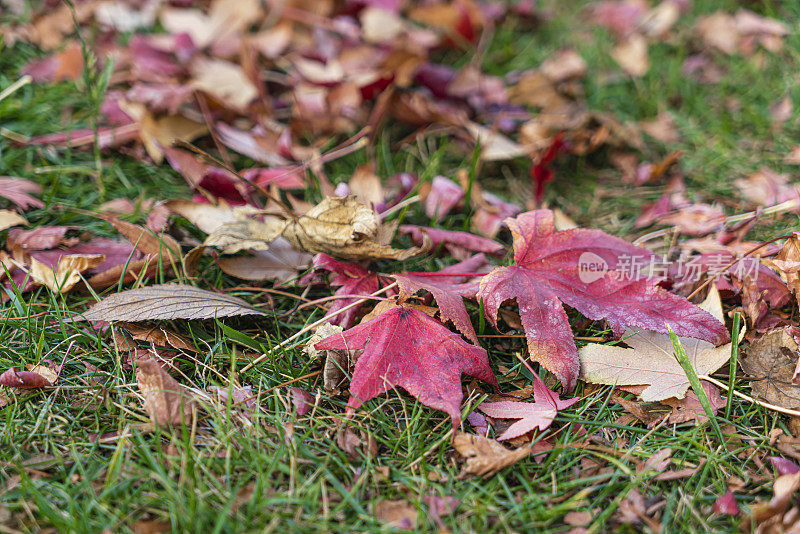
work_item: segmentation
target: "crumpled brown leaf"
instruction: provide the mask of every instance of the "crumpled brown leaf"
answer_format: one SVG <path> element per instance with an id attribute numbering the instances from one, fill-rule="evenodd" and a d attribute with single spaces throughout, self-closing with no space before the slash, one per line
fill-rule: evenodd
<path id="1" fill-rule="evenodd" d="M 290 221 L 283 232 L 283 236 L 298 249 L 313 253 L 325 253 L 339 259 L 358 261 L 370 259 L 387 259 L 404 260 L 424 252 L 425 248 L 412 247 L 406 250 L 393 249 L 389 244 L 395 232 L 396 224 L 382 224 L 371 209 L 358 202 L 354 196 L 342 197 L 328 197 L 296 220 Z"/>
<path id="2" fill-rule="evenodd" d="M 495 440 L 477 435 L 457 432 L 453 440 L 453 446 L 466 461 L 457 479 L 463 479 L 470 475 L 477 476 L 489 477 L 529 455 L 531 451 L 531 446 L 525 446 L 512 450 L 508 449 Z"/>
<path id="3" fill-rule="evenodd" d="M 396 230 L 396 224 L 382 224 L 372 209 L 359 202 L 354 195 L 343 197 L 328 197 L 299 217 L 288 220 L 268 214 L 262 221 L 250 218 L 255 212 L 251 209 L 233 209 L 236 219 L 215 228 L 205 241 L 204 245 L 218 247 L 225 253 L 233 253 L 243 250 L 263 251 L 268 249 L 270 242 L 281 236 L 298 250 L 314 254 L 325 253 L 339 259 L 354 261 L 377 259 L 387 259 L 404 260 L 426 251 L 425 245 L 404 250 L 393 249 L 389 244 Z M 176 204 L 171 204 L 171 210 L 179 209 L 187 215 L 190 211 Z"/>
<path id="4" fill-rule="evenodd" d="M 157 360 L 151 358 L 136 362 L 137 368 L 136 372 L 137 382 L 144 398 L 144 406 L 154 426 L 165 426 L 180 425 L 183 420 L 187 425 L 191 423 L 194 403 L 189 392 L 163 369 Z"/>
<path id="5" fill-rule="evenodd" d="M 187 285 L 170 283 L 128 290 L 107 297 L 95 305 L 76 320 L 102 321 L 122 321 L 131 322 L 149 320 L 190 319 L 211 319 L 222 317 L 248 315 L 267 315 L 266 313 L 252 306 L 242 299 L 225 294 L 205 290 Z"/>
<path id="6" fill-rule="evenodd" d="M 785 408 L 794 409 L 800 408 L 800 386 L 794 385 L 792 381 L 798 361 L 798 345 L 793 336 L 784 327 L 768 333 L 758 340 L 752 343 L 747 351 L 747 357 L 741 360 L 741 365 L 745 372 L 755 378 L 750 383 L 753 394 L 764 399 L 768 402 Z"/>

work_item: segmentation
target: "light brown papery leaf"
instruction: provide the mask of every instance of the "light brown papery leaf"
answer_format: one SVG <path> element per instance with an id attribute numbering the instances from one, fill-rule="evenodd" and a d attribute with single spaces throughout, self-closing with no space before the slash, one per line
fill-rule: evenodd
<path id="1" fill-rule="evenodd" d="M 641 329 L 628 328 L 623 335 L 624 343 L 630 348 L 608 345 L 588 344 L 579 350 L 581 365 L 581 379 L 590 383 L 622 386 L 647 385 L 639 397 L 645 401 L 657 401 L 675 397 L 682 400 L 690 384 L 683 370 L 674 355 L 671 341 L 668 335 Z M 730 343 L 717 348 L 710 342 L 692 338 L 679 338 L 697 374 L 706 375 L 714 372 L 730 359 Z M 724 318 L 718 291 L 713 285 L 708 297 L 699 306 L 722 322 Z"/>
<path id="2" fill-rule="evenodd" d="M 283 237 L 298 249 L 311 253 L 326 253 L 338 259 L 357 261 L 369 259 L 387 259 L 404 260 L 423 252 L 424 248 L 413 247 L 406 250 L 393 249 L 389 244 L 394 234 L 396 224 L 381 224 L 373 211 L 356 200 L 354 195 L 342 198 L 328 197 L 295 221 L 290 221 L 283 232 Z"/>
<path id="3" fill-rule="evenodd" d="M 217 263 L 224 273 L 247 280 L 263 281 L 268 280 L 275 280 L 280 283 L 284 283 L 296 278 L 299 273 L 308 268 L 313 258 L 311 254 L 297 250 L 287 241 L 283 238 L 277 238 L 270 245 L 268 250 L 255 252 L 252 256 L 238 256 L 218 259 Z"/>
<path id="4" fill-rule="evenodd" d="M 165 426 L 180 425 L 183 420 L 187 425 L 191 424 L 193 407 L 194 402 L 186 389 L 167 373 L 155 358 L 136 361 L 137 368 L 136 372 L 137 382 L 144 398 L 144 407 L 151 419 L 151 423 L 155 426 Z"/>
<path id="5" fill-rule="evenodd" d="M 410 503 L 404 499 L 392 500 L 382 499 L 377 502 L 375 506 L 375 517 L 380 521 L 389 527 L 402 530 L 413 530 L 417 527 L 418 510 Z"/>
<path id="6" fill-rule="evenodd" d="M 362 165 L 357 167 L 348 183 L 351 193 L 360 201 L 368 206 L 372 206 L 376 205 L 384 200 L 384 194 L 380 178 L 377 176 L 369 165 Z"/>
<path id="7" fill-rule="evenodd" d="M 96 304 L 76 320 L 102 321 L 119 321 L 132 322 L 150 320 L 191 319 L 211 319 L 222 317 L 249 315 L 267 315 L 266 313 L 252 306 L 242 299 L 228 295 L 200 289 L 192 286 L 172 283 L 134 289 L 111 295 Z"/>
<path id="8" fill-rule="evenodd" d="M 508 449 L 497 441 L 482 436 L 458 432 L 453 439 L 453 445 L 457 452 L 467 460 L 457 479 L 463 479 L 469 476 L 479 476 L 488 477 L 528 456 L 531 451 L 530 446 L 525 446 L 512 450 Z"/>
<path id="9" fill-rule="evenodd" d="M 30 277 L 37 283 L 46 287 L 54 292 L 65 294 L 81 280 L 80 274 L 97 266 L 104 261 L 105 256 L 101 254 L 95 255 L 74 254 L 60 257 L 55 270 L 33 258 L 29 270 Z"/>
<path id="10" fill-rule="evenodd" d="M 180 199 L 166 201 L 165 205 L 169 210 L 185 218 L 203 232 L 210 234 L 223 225 L 237 220 L 236 214 L 232 208 L 223 203 L 217 206 L 209 204 L 194 202 L 190 200 Z"/>
<path id="11" fill-rule="evenodd" d="M 0 231 L 4 230 L 11 227 L 21 225 L 28 225 L 27 221 L 20 215 L 13 211 L 9 210 L 0 210 Z"/>
<path id="12" fill-rule="evenodd" d="M 191 86 L 208 94 L 223 105 L 240 110 L 245 110 L 250 103 L 258 96 L 258 90 L 239 65 L 224 60 L 199 58 L 192 63 L 191 69 L 192 79 L 190 83 Z"/>
<path id="13" fill-rule="evenodd" d="M 610 54 L 625 72 L 634 77 L 640 77 L 648 72 L 650 65 L 647 40 L 641 34 L 633 34 L 625 41 L 614 48 Z"/>

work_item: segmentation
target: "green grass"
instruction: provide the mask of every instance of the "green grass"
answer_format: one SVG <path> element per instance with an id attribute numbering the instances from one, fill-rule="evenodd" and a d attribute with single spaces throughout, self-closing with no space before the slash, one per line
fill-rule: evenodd
<path id="1" fill-rule="evenodd" d="M 141 521 L 171 521 L 174 531 L 220 532 L 261 531 L 347 532 L 389 530 L 374 518 L 373 509 L 379 499 L 407 499 L 420 510 L 418 531 L 438 528 L 421 499 L 428 495 L 454 496 L 462 502 L 454 514 L 441 518 L 449 531 L 567 531 L 562 519 L 569 511 L 591 511 L 600 531 L 627 493 L 639 490 L 649 507 L 662 502 L 658 518 L 668 531 L 737 531 L 738 519 L 711 516 L 710 508 L 732 476 L 748 484 L 737 496 L 743 506 L 771 495 L 753 460 L 774 452 L 767 441 L 770 429 L 786 427 L 784 418 L 736 399 L 729 419 L 717 417 L 728 444 L 721 444 L 711 425 L 648 428 L 614 423 L 624 411 L 610 400 L 612 387 L 577 387 L 582 400 L 556 418 L 555 449 L 527 459 L 489 479 L 456 480 L 460 467 L 448 439 L 449 419 L 397 391 L 369 402 L 354 415 L 353 426 L 376 441 L 378 454 L 351 459 L 336 444 L 336 431 L 344 422 L 345 397 L 322 397 L 312 416 L 296 418 L 285 386 L 260 396 L 262 411 L 250 421 L 232 407 L 204 409 L 198 425 L 175 432 L 134 432 L 116 443 L 98 444 L 89 435 L 130 429 L 147 420 L 136 396 L 135 376 L 108 336 L 64 320 L 93 300 L 87 293 L 56 297 L 41 289 L 12 298 L 0 306 L 0 370 L 49 358 L 59 363 L 73 343 L 56 387 L 14 396 L 0 414 L 0 531 L 38 531 L 49 527 L 64 532 L 126 531 Z M 735 11 L 737 2 L 697 0 L 692 14 L 680 20 L 673 43 L 651 46 L 651 71 L 638 81 L 624 77 L 608 54 L 613 42 L 607 32 L 589 28 L 576 14 L 575 4 L 549 2 L 550 19 L 533 29 L 511 19 L 498 27 L 483 61 L 486 71 L 497 74 L 534 67 L 555 50 L 574 45 L 590 65 L 585 87 L 588 105 L 628 121 L 650 120 L 660 111 L 672 112 L 683 139 L 668 147 L 646 137 L 642 158 L 656 160 L 675 149 L 684 151 L 680 164 L 692 197 L 722 202 L 728 215 L 747 211 L 731 182 L 765 165 L 779 172 L 797 172 L 781 159 L 800 139 L 797 113 L 777 132 L 770 127 L 769 103 L 787 94 L 800 103 L 796 75 L 800 53 L 800 8 L 792 3 L 755 3 L 752 8 L 790 22 L 793 31 L 779 55 L 762 51 L 760 67 L 744 57 L 714 57 L 727 71 L 719 85 L 701 85 L 681 75 L 680 66 L 691 50 L 690 27 L 696 15 L 724 8 Z M 117 152 L 103 152 L 101 173 L 92 153 L 17 146 L 5 135 L 0 138 L 0 175 L 22 176 L 42 183 L 46 208 L 25 214 L 32 225 L 73 225 L 103 236 L 115 236 L 112 226 L 85 213 L 111 198 L 172 198 L 190 195 L 183 179 L 167 166 L 148 166 Z M 199 352 L 193 358 L 180 358 L 181 383 L 202 390 L 210 385 L 229 386 L 232 376 L 261 393 L 319 368 L 297 348 L 285 351 L 241 374 L 255 343 L 270 347 L 320 317 L 320 311 L 279 317 L 293 308 L 294 300 L 274 297 L 276 317 L 168 324 L 193 340 Z M 545 199 L 585 226 L 599 226 L 618 235 L 634 237 L 633 223 L 643 204 L 659 197 L 660 187 L 628 188 L 603 150 L 588 156 L 561 158 Z M 92 125 L 92 105 L 81 82 L 24 87 L 0 103 L 0 126 L 7 132 L 28 136 Z M 469 165 L 470 155 L 447 137 L 428 138 L 425 149 L 394 146 L 409 130 L 391 124 L 370 152 L 359 152 L 325 167 L 333 182 L 345 180 L 374 154 L 381 177 L 407 170 L 428 179 Z M 530 193 L 527 161 L 485 165 L 477 178 L 483 187 L 523 204 Z M 524 348 L 520 340 L 485 343 L 504 392 L 526 384 L 530 376 L 513 355 Z M 636 470 L 637 465 L 665 447 L 673 449 L 673 469 L 700 466 L 694 476 L 664 483 Z M 25 44 L 0 50 L 0 91 L 18 79 L 20 67 L 40 53 Z M 242 285 L 206 262 L 193 284 L 228 289 Z M 787 215 L 756 228 L 754 236 L 767 239 L 798 228 L 797 216 Z M 404 263 L 379 262 L 380 271 L 436 269 L 442 262 L 428 258 Z M 592 336 L 604 333 L 573 314 L 576 335 Z M 440 224 L 461 230 L 466 216 L 459 212 Z M 231 292 L 263 305 L 265 295 L 238 289 Z M 417 208 L 409 210 L 406 221 L 428 224 Z M 320 385 L 316 377 L 296 383 L 314 393 Z M 101 369 L 97 377 L 86 373 L 86 362 Z M 444 56 L 457 66 L 473 58 Z M 738 100 L 739 112 L 728 109 L 731 99 Z"/>

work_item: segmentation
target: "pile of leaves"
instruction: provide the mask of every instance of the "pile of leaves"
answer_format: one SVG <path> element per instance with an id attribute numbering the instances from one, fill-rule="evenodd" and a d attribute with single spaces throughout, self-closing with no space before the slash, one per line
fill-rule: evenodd
<path id="1" fill-rule="evenodd" d="M 211 268 L 279 294 L 320 296 L 302 305 L 322 307 L 321 318 L 253 355 L 248 366 L 267 366 L 280 347 L 303 348 L 322 382 L 315 395 L 296 385 L 289 389 L 298 417 L 348 391 L 337 444 L 354 457 L 375 452 L 350 426 L 364 404 L 399 387 L 423 404 L 450 416 L 453 446 L 464 459 L 461 476 L 489 476 L 531 454 L 548 450 L 556 416 L 580 404 L 581 397 L 569 398 L 579 382 L 615 386 L 612 400 L 627 411 L 623 422 L 655 425 L 712 422 L 727 402 L 713 374 L 729 362 L 732 381 L 739 365 L 753 380 L 751 400 L 784 410 L 800 432 L 799 331 L 792 295 L 800 300 L 800 232 L 762 243 L 745 240 L 766 207 L 776 213 L 800 209 L 797 184 L 767 169 L 735 182 L 745 199 L 760 210 L 728 220 L 720 206 L 687 200 L 677 151 L 654 163 L 637 161 L 642 132 L 661 141 L 675 132 L 668 115 L 635 126 L 587 109 L 581 97 L 587 66 L 575 50 L 563 50 L 536 69 L 500 78 L 481 72 L 480 52 L 494 24 L 512 15 L 534 28 L 542 15 L 527 3 L 348 1 L 263 3 L 253 0 L 135 2 L 86 0 L 42 9 L 27 23 L 2 28 L 5 41 L 27 40 L 49 53 L 21 71 L 37 84 L 71 80 L 102 87 L 96 124 L 16 141 L 24 145 L 112 151 L 156 165 L 168 164 L 187 180 L 193 199 L 116 199 L 98 206 L 93 215 L 121 236 L 112 240 L 73 226 L 27 226 L 25 210 L 44 207 L 39 186 L 23 177 L 0 177 L 0 231 L 6 231 L 0 276 L 4 302 L 40 287 L 53 294 L 109 292 L 94 306 L 74 310 L 70 320 L 109 337 L 134 371 L 149 423 L 139 430 L 195 424 L 202 410 L 234 410 L 244 420 L 261 409 L 251 386 L 232 380 L 230 389 L 197 390 L 182 383 L 172 364 L 176 354 L 197 351 L 190 341 L 157 321 L 253 316 L 273 321 L 272 311 L 204 285 L 197 274 Z M 638 216 L 635 226 L 666 225 L 657 235 L 689 236 L 663 254 L 650 235 L 633 243 L 595 229 L 578 228 L 562 211 L 543 208 L 545 185 L 555 178 L 553 163 L 561 155 L 583 155 L 602 148 L 630 186 L 662 182 L 664 194 Z M 450 136 L 472 164 L 449 177 L 377 176 L 375 161 L 357 168 L 348 180 L 332 185 L 325 166 L 376 141 L 388 120 L 404 124 L 404 145 L 434 134 Z M 649 44 L 669 41 L 673 25 L 685 12 L 685 2 L 666 0 L 653 7 L 637 1 L 598 1 L 586 16 L 615 35 L 614 59 L 628 76 L 647 73 Z M 776 51 L 788 31 L 783 24 L 744 10 L 702 18 L 695 26 L 700 49 L 687 60 L 687 73 L 712 78 L 711 53 L 752 54 L 757 47 Z M 530 171 L 525 196 L 509 202 L 484 189 L 479 178 L 485 164 L 523 158 Z M 10 368 L 0 375 L 0 405 L 27 389 L 52 387 L 62 367 L 45 360 L 27 369 Z M 791 499 L 800 484 L 784 463 L 773 500 L 756 508 L 750 517 L 760 526 L 793 522 Z M 529 375 L 517 391 L 500 391 L 492 338 L 515 351 Z M 443 52 L 475 49 L 477 58 L 458 71 L 435 61 Z M 403 506 L 386 502 L 387 523 L 409 527 Z M 407 262 L 435 257 L 442 267 L 436 271 L 408 271 Z M 470 221 L 460 232 L 436 227 L 456 213 Z M 670 453 L 648 463 L 643 472 L 665 475 Z M 739 514 L 732 491 L 717 502 L 720 513 Z M 627 511 L 645 522 L 653 520 L 631 493 Z M 573 329 L 579 324 L 600 334 L 578 347 Z M 430 225 L 402 224 L 409 210 Z M 748 341 L 747 357 L 738 362 L 738 345 Z M 786 117 L 786 104 L 777 103 L 774 118 Z M 121 436 L 114 433 L 93 438 L 112 442 Z M 462 374 L 477 379 L 465 389 Z"/>

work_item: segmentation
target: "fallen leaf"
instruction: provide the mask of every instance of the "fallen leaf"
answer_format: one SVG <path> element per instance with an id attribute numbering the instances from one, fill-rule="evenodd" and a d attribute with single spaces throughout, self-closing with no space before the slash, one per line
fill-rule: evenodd
<path id="1" fill-rule="evenodd" d="M 290 393 L 295 412 L 299 416 L 303 416 L 310 412 L 314 408 L 315 400 L 314 396 L 303 388 L 295 387 L 289 387 Z"/>
<path id="2" fill-rule="evenodd" d="M 274 280 L 280 283 L 285 283 L 297 277 L 299 273 L 308 268 L 312 261 L 313 255 L 298 250 L 283 238 L 278 238 L 271 242 L 268 250 L 254 251 L 252 255 L 227 257 L 218 259 L 217 263 L 223 272 L 235 277 L 255 281 Z"/>
<path id="3" fill-rule="evenodd" d="M 462 398 L 460 379 L 462 372 L 496 386 L 497 382 L 489 366 L 485 350 L 467 343 L 436 320 L 417 310 L 398 306 L 370 320 L 315 344 L 315 349 L 342 350 L 365 349 L 356 362 L 350 388 L 351 396 L 348 402 L 348 412 L 352 411 L 363 403 L 399 385 L 424 404 L 450 414 L 454 429 L 460 420 L 460 405 Z"/>
<path id="4" fill-rule="evenodd" d="M 650 65 L 647 40 L 641 34 L 633 34 L 612 50 L 611 55 L 624 71 L 634 77 L 640 77 L 645 75 L 649 69 Z"/>
<path id="5" fill-rule="evenodd" d="M 729 491 L 717 498 L 712 507 L 714 515 L 730 515 L 735 516 L 739 514 L 740 510 L 734 496 L 733 492 Z"/>
<path id="6" fill-rule="evenodd" d="M 800 210 L 800 185 L 790 182 L 789 174 L 778 174 L 768 168 L 763 168 L 747 177 L 735 180 L 734 184 L 746 199 L 755 204 L 762 207 L 769 207 L 790 200 L 798 201 L 797 209 Z"/>
<path id="7" fill-rule="evenodd" d="M 325 253 L 338 259 L 356 261 L 371 259 L 393 259 L 401 261 L 422 253 L 425 248 L 413 248 L 405 250 L 392 249 L 389 244 L 394 233 L 394 225 L 381 225 L 375 213 L 369 208 L 359 203 L 353 196 L 343 198 L 328 197 L 299 218 L 289 221 L 282 235 L 297 249 L 312 253 Z"/>
<path id="8" fill-rule="evenodd" d="M 615 345 L 588 344 L 579 350 L 581 366 L 581 378 L 587 382 L 620 386 L 648 385 L 639 395 L 642 400 L 649 402 L 672 398 L 683 399 L 690 385 L 689 381 L 674 355 L 674 349 L 668 335 L 641 329 L 629 328 L 623 336 L 627 348 Z M 718 347 L 708 341 L 684 336 L 679 338 L 695 371 L 700 375 L 709 375 L 730 360 L 730 344 Z M 718 291 L 714 287 L 700 307 L 720 322 L 724 319 Z"/>
<path id="9" fill-rule="evenodd" d="M 350 374 L 353 359 L 351 355 L 355 351 L 343 350 L 325 350 L 322 356 L 324 360 L 323 367 L 323 387 L 329 395 L 335 396 L 341 393 L 341 388 Z M 316 330 L 306 343 L 303 350 L 311 359 L 315 359 L 323 352 L 314 348 L 315 344 L 333 335 L 344 331 L 341 326 L 323 322 Z"/>
<path id="10" fill-rule="evenodd" d="M 423 246 L 427 237 L 429 239 L 432 247 L 442 245 L 453 255 L 459 258 L 463 257 L 465 251 L 486 253 L 495 256 L 502 256 L 506 247 L 494 240 L 467 232 L 440 229 L 410 225 L 401 225 L 398 229 L 400 233 L 409 234 L 416 246 Z"/>
<path id="11" fill-rule="evenodd" d="M 515 438 L 526 434 L 534 429 L 545 430 L 553 421 L 559 410 L 565 409 L 581 399 L 577 397 L 572 399 L 563 400 L 554 392 L 550 390 L 538 376 L 533 374 L 534 402 L 530 403 L 514 401 L 486 402 L 479 405 L 478 409 L 492 418 L 517 419 L 520 420 L 513 424 L 496 440 L 501 441 Z"/>
<path id="12" fill-rule="evenodd" d="M 65 294 L 81 280 L 81 273 L 97 267 L 106 259 L 103 254 L 95 255 L 72 254 L 63 256 L 59 259 L 55 270 L 33 258 L 29 270 L 30 277 L 37 283 L 46 287 L 56 293 Z"/>
<path id="13" fill-rule="evenodd" d="M 356 302 L 361 297 L 369 295 L 377 290 L 379 286 L 379 282 L 377 274 L 357 264 L 338 261 L 326 254 L 318 254 L 313 259 L 314 270 L 325 270 L 330 272 L 329 284 L 338 287 L 333 296 L 343 297 L 347 295 L 352 295 L 346 298 L 338 298 L 332 302 L 325 316 L 330 316 L 342 309 Z M 359 304 L 331 318 L 330 323 L 347 328 L 353 325 L 361 307 Z"/>
<path id="14" fill-rule="evenodd" d="M 157 427 L 179 425 L 183 422 L 191 426 L 194 401 L 188 391 L 165 371 L 157 360 L 150 358 L 136 362 L 136 376 L 138 385 L 144 398 L 144 407 L 150 417 L 152 424 Z"/>
<path id="15" fill-rule="evenodd" d="M 692 391 L 687 391 L 685 397 L 681 399 L 673 398 L 661 400 L 662 403 L 672 407 L 672 411 L 668 419 L 668 424 L 679 424 L 691 421 L 695 421 L 699 424 L 708 421 L 708 417 L 696 394 Z M 701 381 L 702 386 L 705 391 L 713 412 L 715 413 L 726 404 L 725 399 L 720 393 L 718 388 L 711 384 L 705 381 Z"/>
<path id="16" fill-rule="evenodd" d="M 798 344 L 790 333 L 784 327 L 765 334 L 761 339 L 755 341 L 747 348 L 747 357 L 741 360 L 742 369 L 754 379 L 749 382 L 753 395 L 764 399 L 770 403 L 790 409 L 800 408 L 800 386 L 796 385 L 792 381 L 798 361 Z"/>
<path id="17" fill-rule="evenodd" d="M 169 329 L 162 326 L 150 326 L 134 323 L 118 322 L 116 326 L 124 328 L 133 340 L 137 340 L 153 344 L 162 347 L 170 347 L 175 349 L 195 353 L 197 349 L 191 341 L 183 336 Z"/>
<path id="18" fill-rule="evenodd" d="M 477 293 L 479 286 L 478 281 L 465 281 L 469 276 L 453 276 L 460 274 L 471 273 L 487 264 L 485 256 L 479 254 L 461 262 L 445 268 L 437 272 L 415 273 L 404 273 L 393 275 L 398 284 L 398 290 L 401 301 L 405 301 L 415 293 L 421 290 L 431 293 L 441 311 L 441 316 L 454 324 L 457 329 L 474 343 L 478 345 L 478 339 L 463 301 L 464 298 L 474 298 Z"/>
<path id="19" fill-rule="evenodd" d="M 433 220 L 438 220 L 448 214 L 464 197 L 464 191 L 460 186 L 451 180 L 442 176 L 435 176 L 432 181 L 428 192 L 424 199 L 425 214 Z"/>
<path id="20" fill-rule="evenodd" d="M 44 208 L 43 202 L 36 198 L 30 195 L 30 193 L 41 194 L 41 186 L 26 179 L 14 177 L 0 177 L 0 196 L 9 200 L 23 210 L 33 207 L 38 208 Z"/>
<path id="21" fill-rule="evenodd" d="M 35 371 L 21 371 L 13 367 L 0 374 L 0 385 L 8 387 L 13 387 L 23 389 L 31 389 L 52 386 L 55 382 Z"/>
<path id="22" fill-rule="evenodd" d="M 407 501 L 403 499 L 397 500 L 380 499 L 375 505 L 375 515 L 377 519 L 391 528 L 402 530 L 415 530 L 417 525 L 418 515 L 418 510 Z"/>
<path id="23" fill-rule="evenodd" d="M 23 225 L 28 225 L 27 221 L 21 216 L 14 211 L 6 210 L 0 210 L 0 231 L 10 228 L 14 226 Z"/>
<path id="24" fill-rule="evenodd" d="M 515 300 L 519 308 L 531 358 L 541 363 L 558 377 L 569 391 L 574 386 L 581 366 L 567 315 L 561 302 L 576 309 L 592 320 L 606 319 L 616 334 L 620 336 L 628 325 L 665 332 L 669 326 L 680 336 L 692 336 L 723 343 L 729 336 L 727 330 L 716 318 L 686 300 L 659 287 L 656 280 L 626 275 L 618 270 L 624 258 L 648 263 L 652 253 L 598 230 L 577 229 L 554 233 L 553 213 L 548 210 L 536 210 L 505 221 L 513 235 L 515 265 L 496 268 L 482 279 L 478 296 L 483 302 L 488 318 L 496 325 L 499 307 L 508 300 Z"/>
<path id="25" fill-rule="evenodd" d="M 530 445 L 511 450 L 505 447 L 497 441 L 482 436 L 457 432 L 453 439 L 453 446 L 460 455 L 466 459 L 458 478 L 463 479 L 470 475 L 475 476 L 489 477 L 509 466 L 528 456 L 531 451 Z"/>
<path id="26" fill-rule="evenodd" d="M 191 69 L 192 79 L 189 83 L 193 87 L 211 96 L 222 105 L 231 107 L 240 111 L 246 110 L 248 106 L 258 95 L 258 90 L 239 65 L 219 59 L 197 58 L 192 64 Z"/>
<path id="27" fill-rule="evenodd" d="M 252 306 L 242 299 L 225 294 L 209 291 L 186 285 L 170 283 L 128 290 L 107 296 L 75 320 L 102 321 L 119 321 L 132 322 L 150 320 L 193 319 L 213 319 L 223 317 L 247 315 L 267 315 L 266 313 Z"/>

